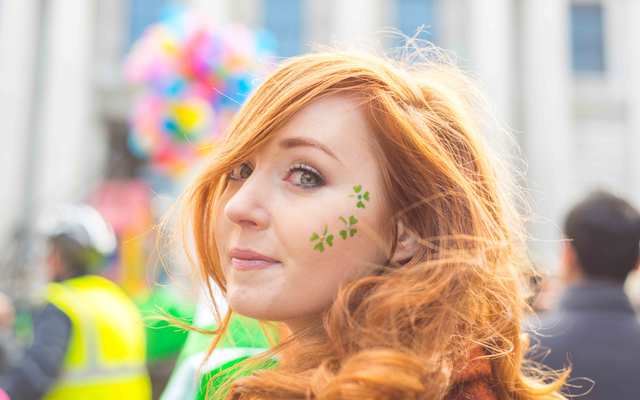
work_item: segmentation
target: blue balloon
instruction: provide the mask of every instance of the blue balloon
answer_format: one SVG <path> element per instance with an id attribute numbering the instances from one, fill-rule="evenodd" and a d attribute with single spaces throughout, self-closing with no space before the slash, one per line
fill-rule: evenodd
<path id="1" fill-rule="evenodd" d="M 178 132 L 179 128 L 176 122 L 176 121 L 171 118 L 165 118 L 163 122 L 163 126 L 164 130 L 172 135 Z"/>
<path id="2" fill-rule="evenodd" d="M 182 78 L 178 78 L 167 84 L 165 89 L 165 93 L 170 97 L 177 97 L 181 96 L 184 92 L 187 86 L 187 82 Z"/>

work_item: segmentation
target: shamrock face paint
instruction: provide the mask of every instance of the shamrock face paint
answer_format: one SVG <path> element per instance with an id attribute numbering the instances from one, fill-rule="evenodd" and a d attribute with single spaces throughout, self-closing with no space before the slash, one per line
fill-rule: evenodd
<path id="1" fill-rule="evenodd" d="M 387 262 L 389 249 L 382 248 L 381 243 L 391 243 L 387 234 L 390 213 L 382 200 L 384 187 L 376 152 L 372 146 L 371 133 L 357 102 L 341 95 L 333 95 L 314 101 L 293 116 L 289 121 L 273 132 L 267 141 L 245 159 L 239 160 L 228 168 L 226 188 L 216 203 L 214 235 L 221 269 L 227 284 L 226 298 L 231 308 L 242 315 L 268 320 L 285 321 L 293 329 L 303 325 L 330 306 L 340 286 L 369 268 Z M 378 239 L 372 239 L 371 231 L 378 234 Z"/>
<path id="2" fill-rule="evenodd" d="M 309 240 L 313 243 L 313 249 L 322 252 L 325 250 L 326 246 L 331 247 L 333 246 L 334 235 L 328 231 L 327 225 L 326 224 L 321 234 L 313 232 Z M 339 231 L 339 236 L 344 240 L 355 235 L 359 230 L 354 226 L 359 222 L 355 215 L 350 215 L 349 217 L 339 216 L 339 220 L 345 225 L 344 228 Z M 356 197 L 357 199 L 356 208 L 365 208 L 365 202 L 370 202 L 370 196 L 368 191 L 362 193 L 362 185 L 357 185 L 352 188 L 355 194 L 351 194 L 350 197 Z"/>
<path id="3" fill-rule="evenodd" d="M 347 219 L 343 217 L 339 217 L 340 221 L 344 223 L 346 228 L 341 230 L 340 229 L 339 234 L 342 239 L 347 239 L 347 237 L 353 237 L 357 232 L 357 228 L 355 228 L 356 223 L 357 225 L 358 220 L 355 216 L 351 215 L 347 221 Z"/>
<path id="4" fill-rule="evenodd" d="M 321 235 L 314 232 L 311 236 L 310 240 L 315 243 L 313 249 L 321 252 L 324 251 L 325 245 L 329 246 L 329 247 L 333 246 L 334 235 L 327 232 L 328 229 L 326 225 L 325 225 L 324 229 Z"/>
<path id="5" fill-rule="evenodd" d="M 369 202 L 369 193 L 368 191 L 364 192 L 362 192 L 362 187 L 361 185 L 357 185 L 353 187 L 355 194 L 350 195 L 350 197 L 356 197 L 357 199 L 356 207 L 359 208 L 365 208 L 365 202 Z"/>

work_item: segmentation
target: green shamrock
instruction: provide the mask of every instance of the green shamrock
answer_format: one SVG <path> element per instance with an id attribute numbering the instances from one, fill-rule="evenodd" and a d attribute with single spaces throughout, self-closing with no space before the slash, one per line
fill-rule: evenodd
<path id="1" fill-rule="evenodd" d="M 310 239 L 313 245 L 313 249 L 318 251 L 323 252 L 327 246 L 332 248 L 334 241 L 334 235 L 328 232 L 328 227 L 326 224 L 321 234 L 314 232 L 311 234 Z M 359 221 L 353 214 L 347 218 L 340 216 L 339 220 L 346 226 L 339 231 L 339 236 L 344 240 L 355 235 L 358 231 L 356 225 Z M 356 207 L 365 209 L 365 202 L 370 202 L 370 195 L 368 191 L 363 191 L 362 185 L 358 184 L 358 185 L 353 186 L 354 193 L 349 195 L 349 197 L 357 197 L 357 202 Z"/>
<path id="2" fill-rule="evenodd" d="M 343 240 L 346 240 L 348 236 L 349 237 L 353 237 L 357 232 L 357 228 L 354 227 L 355 224 L 357 224 L 358 220 L 355 216 L 351 215 L 348 220 L 340 215 L 339 219 L 345 224 L 345 229 L 340 230 L 339 233 Z"/>
<path id="3" fill-rule="evenodd" d="M 310 242 L 318 242 L 313 245 L 313 249 L 318 251 L 323 252 L 325 248 L 325 244 L 332 248 L 333 245 L 334 235 L 328 232 L 328 227 L 326 224 L 323 231 L 321 235 L 315 232 L 313 232 L 310 238 Z"/>
<path id="4" fill-rule="evenodd" d="M 368 202 L 370 201 L 370 195 L 368 191 L 363 192 L 362 194 L 362 185 L 355 185 L 353 188 L 355 194 L 350 195 L 350 197 L 355 197 L 357 198 L 357 202 L 356 207 L 359 208 L 365 208 L 365 201 Z"/>

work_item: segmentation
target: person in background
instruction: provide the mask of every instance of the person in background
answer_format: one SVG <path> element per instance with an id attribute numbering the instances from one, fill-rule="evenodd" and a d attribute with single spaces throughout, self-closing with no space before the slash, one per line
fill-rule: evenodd
<path id="1" fill-rule="evenodd" d="M 140 290 L 132 297 L 142 315 L 145 327 L 146 351 L 147 368 L 151 379 L 153 399 L 157 400 L 163 391 L 171 375 L 188 335 L 188 330 L 178 327 L 169 321 L 175 320 L 183 324 L 191 325 L 196 311 L 196 299 L 190 289 L 185 289 L 186 282 L 180 279 L 177 264 L 170 263 L 164 255 L 168 253 L 158 243 L 164 237 L 151 234 L 145 239 L 146 253 L 149 257 L 146 261 L 147 282 L 154 282 L 144 290 Z M 155 195 L 150 200 L 154 226 L 160 226 L 172 203 L 172 198 L 166 195 Z M 154 228 L 154 232 L 163 232 Z"/>
<path id="2" fill-rule="evenodd" d="M 188 331 L 173 325 L 167 318 L 174 319 L 186 324 L 192 324 L 195 311 L 195 305 L 167 284 L 156 284 L 150 292 L 134 300 L 143 318 L 145 326 L 146 352 L 147 365 L 152 385 L 153 399 L 158 399 L 170 377 L 183 346 L 187 340 Z"/>
<path id="3" fill-rule="evenodd" d="M 11 301 L 8 296 L 1 292 L 0 293 L 0 373 L 6 370 L 11 363 L 11 345 L 13 344 L 11 340 L 11 333 L 15 318 L 15 310 Z"/>
<path id="4" fill-rule="evenodd" d="M 213 331 L 220 323 L 211 312 L 212 305 L 203 293 L 199 302 L 193 323 L 193 328 L 189 333 L 185 344 L 177 360 L 176 366 L 159 400 L 204 400 L 208 399 L 207 393 L 222 380 L 231 379 L 233 366 L 237 365 L 252 356 L 265 351 L 271 346 L 286 337 L 287 333 L 272 326 L 261 325 L 260 321 L 238 315 L 233 315 L 229 323 L 229 328 L 212 355 L 207 355 L 211 345 L 211 336 L 198 330 Z M 216 303 L 225 311 L 229 308 L 219 289 L 215 289 Z M 210 380 L 222 371 L 227 372 L 216 378 L 217 383 Z"/>
<path id="5" fill-rule="evenodd" d="M 560 277 L 566 287 L 556 307 L 531 324 L 541 349 L 549 352 L 542 362 L 555 370 L 570 366 L 572 378 L 588 378 L 573 381 L 574 387 L 570 388 L 571 394 L 587 394 L 580 399 L 640 399 L 640 386 L 633 384 L 640 367 L 640 325 L 623 288 L 626 279 L 630 272 L 637 268 L 639 259 L 640 215 L 628 202 L 607 192 L 598 191 L 591 194 L 571 209 L 565 221 L 564 231 L 567 241 L 563 243 Z"/>
<path id="6" fill-rule="evenodd" d="M 0 399 L 28 400 L 35 399 L 115 399 L 148 400 L 151 396 L 149 378 L 145 368 L 144 327 L 139 313 L 134 304 L 116 284 L 95 274 L 115 250 L 116 240 L 112 230 L 96 210 L 87 206 L 72 206 L 62 211 L 46 230 L 48 249 L 46 264 L 49 283 L 46 288 L 44 305 L 33 318 L 33 341 L 20 360 L 0 377 Z"/>

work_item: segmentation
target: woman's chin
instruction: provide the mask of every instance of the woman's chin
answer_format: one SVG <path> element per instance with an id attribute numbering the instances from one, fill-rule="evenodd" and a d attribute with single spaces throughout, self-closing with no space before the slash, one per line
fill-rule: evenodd
<path id="1" fill-rule="evenodd" d="M 276 320 L 276 316 L 273 312 L 274 307 L 268 307 L 265 303 L 261 303 L 258 299 L 247 299 L 246 297 L 240 298 L 235 298 L 232 296 L 228 298 L 229 307 L 237 314 L 250 318 L 261 320 Z"/>

